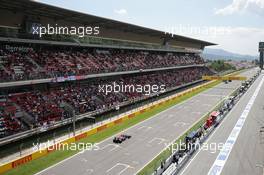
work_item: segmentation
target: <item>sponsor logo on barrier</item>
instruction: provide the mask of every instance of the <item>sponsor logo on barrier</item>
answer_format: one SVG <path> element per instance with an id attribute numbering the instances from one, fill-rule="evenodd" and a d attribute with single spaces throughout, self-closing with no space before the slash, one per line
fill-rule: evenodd
<path id="1" fill-rule="evenodd" d="M 129 118 L 131 118 L 135 117 L 135 113 L 131 114 L 127 117 Z"/>
<path id="2" fill-rule="evenodd" d="M 13 162 L 12 163 L 12 168 L 14 168 L 18 166 L 22 165 L 32 160 L 32 155 L 27 155 L 29 156 L 24 157 Z"/>
<path id="3" fill-rule="evenodd" d="M 154 105 L 149 108 L 151 109 L 155 108 L 155 105 Z"/>
<path id="4" fill-rule="evenodd" d="M 98 133 L 99 132 L 107 128 L 107 124 L 106 124 L 104 125 L 103 125 L 97 128 Z"/>
<path id="5" fill-rule="evenodd" d="M 139 113 L 144 113 L 145 111 L 145 109 L 143 109 L 139 111 L 141 112 Z"/>
<path id="6" fill-rule="evenodd" d="M 75 136 L 75 141 L 78 141 L 82 139 L 87 137 L 87 133 L 85 133 Z"/>
<path id="7" fill-rule="evenodd" d="M 123 119 L 124 118 L 120 118 L 120 119 L 114 121 L 115 125 L 116 124 L 122 123 Z"/>

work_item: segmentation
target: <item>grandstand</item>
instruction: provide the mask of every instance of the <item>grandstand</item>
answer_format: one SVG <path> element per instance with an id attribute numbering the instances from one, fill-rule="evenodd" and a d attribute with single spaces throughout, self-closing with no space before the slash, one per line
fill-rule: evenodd
<path id="1" fill-rule="evenodd" d="M 78 114 L 86 114 L 90 116 L 107 111 L 123 104 L 132 104 L 150 96 L 138 93 L 111 93 L 107 95 L 98 92 L 98 85 L 116 82 L 147 84 L 155 84 L 160 83 L 166 85 L 166 91 L 197 80 L 201 79 L 202 75 L 210 74 L 210 70 L 205 67 L 205 63 L 200 54 L 204 47 L 213 44 L 208 42 L 202 41 L 180 36 L 171 36 L 163 32 L 134 25 L 68 10 L 36 2 L 26 0 L 9 2 L 1 0 L 0 55 L 1 105 L 1 130 L 0 137 L 4 138 L 7 136 L 27 131 L 36 128 L 45 126 L 45 128 L 67 119 L 69 115 L 60 107 L 60 103 L 65 102 L 73 106 Z M 41 38 L 33 34 L 31 30 L 34 25 L 55 24 L 67 26 L 96 25 L 100 27 L 100 36 L 86 36 L 81 38 L 67 35 L 57 35 L 45 36 Z"/>
<path id="2" fill-rule="evenodd" d="M 87 119 L 95 119 L 99 116 L 104 116 L 120 108 L 125 110 L 128 105 L 133 109 L 134 105 L 156 98 L 164 97 L 168 93 L 174 93 L 180 89 L 184 88 L 203 82 L 202 76 L 214 74 L 207 66 L 206 62 L 200 55 L 204 48 L 215 44 L 177 35 L 172 36 L 168 33 L 135 25 L 60 8 L 28 0 L 14 1 L 0 0 L 0 146 L 10 147 L 10 143 L 23 142 L 23 139 L 33 137 L 41 133 L 46 133 L 51 130 L 64 127 L 73 121 L 68 111 L 63 108 L 64 103 L 74 108 L 77 121 L 81 122 Z M 32 32 L 33 26 L 46 26 L 49 24 L 68 27 L 93 26 L 99 26 L 100 34 L 81 37 L 74 35 L 44 35 L 40 37 Z M 155 86 L 165 85 L 165 92 L 156 92 L 152 89 L 148 94 L 141 92 L 100 92 L 99 87 L 103 85 L 112 85 L 116 83 L 126 85 Z"/>

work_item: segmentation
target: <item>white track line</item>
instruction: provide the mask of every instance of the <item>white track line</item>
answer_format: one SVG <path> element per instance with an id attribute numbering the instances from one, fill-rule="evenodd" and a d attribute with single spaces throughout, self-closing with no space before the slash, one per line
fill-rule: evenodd
<path id="1" fill-rule="evenodd" d="M 189 161 L 187 165 L 185 166 L 183 170 L 182 169 L 180 175 L 184 174 L 185 172 L 193 161 L 194 161 L 200 152 L 204 150 L 200 149 L 195 153 L 195 154 Z M 215 134 L 221 127 L 220 126 L 216 128 L 206 140 L 205 143 L 208 143 Z M 221 125 L 221 126 L 225 124 L 225 122 L 228 122 L 228 120 L 226 120 L 235 108 L 236 107 L 232 108 L 230 112 L 227 115 L 222 121 L 220 125 Z M 239 101 L 242 101 L 245 97 L 245 95 L 243 95 Z"/>
<path id="2" fill-rule="evenodd" d="M 262 79 L 260 83 L 254 92 L 253 96 L 250 99 L 244 110 L 240 116 L 235 126 L 234 127 L 225 143 L 224 147 L 223 148 L 218 155 L 214 163 L 211 167 L 208 173 L 208 175 L 220 175 L 227 160 L 238 137 L 243 126 L 252 107 L 264 81 L 264 77 L 262 77 Z"/>

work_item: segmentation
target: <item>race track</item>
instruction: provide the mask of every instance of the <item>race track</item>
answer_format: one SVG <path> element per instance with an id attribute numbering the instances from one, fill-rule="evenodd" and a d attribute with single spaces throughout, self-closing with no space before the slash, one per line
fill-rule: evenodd
<path id="1" fill-rule="evenodd" d="M 226 84 L 222 83 L 214 88 L 207 90 L 184 102 L 168 109 L 147 120 L 144 121 L 122 132 L 130 135 L 133 137 L 119 145 L 113 144 L 112 141 L 113 137 L 109 138 L 98 144 L 100 149 L 96 151 L 87 151 L 73 156 L 51 167 L 44 170 L 37 174 L 46 175 L 86 175 L 90 174 L 101 175 L 127 175 L 134 174 L 144 167 L 145 165 L 161 152 L 166 146 L 168 144 L 180 136 L 199 119 L 210 110 L 237 87 L 241 85 L 241 82 L 236 81 Z M 243 73 L 243 75 L 250 76 L 254 75 L 256 73 L 256 69 Z M 199 171 L 194 171 L 196 175 Z M 197 165 L 194 170 L 198 168 Z"/>

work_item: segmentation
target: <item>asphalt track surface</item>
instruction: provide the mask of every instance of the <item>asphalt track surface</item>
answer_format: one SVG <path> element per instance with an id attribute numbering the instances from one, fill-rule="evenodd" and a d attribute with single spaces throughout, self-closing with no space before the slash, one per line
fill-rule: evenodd
<path id="1" fill-rule="evenodd" d="M 234 81 L 227 84 L 222 83 L 215 87 L 203 92 L 184 102 L 174 106 L 122 132 L 122 133 L 127 134 L 133 137 L 119 145 L 112 143 L 113 137 L 111 137 L 99 143 L 98 142 L 99 150 L 86 151 L 75 155 L 38 173 L 42 175 L 87 175 L 91 174 L 98 175 L 126 175 L 135 174 L 161 152 L 167 145 L 180 136 L 197 121 L 201 118 L 224 98 L 232 92 L 242 83 L 238 81 Z M 242 74 L 246 76 L 252 76 L 257 70 L 250 70 Z"/>
<path id="2" fill-rule="evenodd" d="M 221 175 L 264 175 L 264 132 L 260 132 L 260 128 L 264 126 L 264 83 L 260 89 L 259 93 L 254 102 L 242 128 L 232 149 L 226 161 L 222 170 Z M 207 145 L 212 145 L 221 143 L 224 144 L 229 136 L 231 132 L 246 106 L 260 82 L 264 74 L 262 73 L 261 75 L 228 115 L 207 141 Z M 219 150 L 215 151 L 202 149 L 196 153 L 180 174 L 183 175 L 192 175 L 197 174 L 204 175 L 208 174 L 216 159 L 219 153 Z"/>

